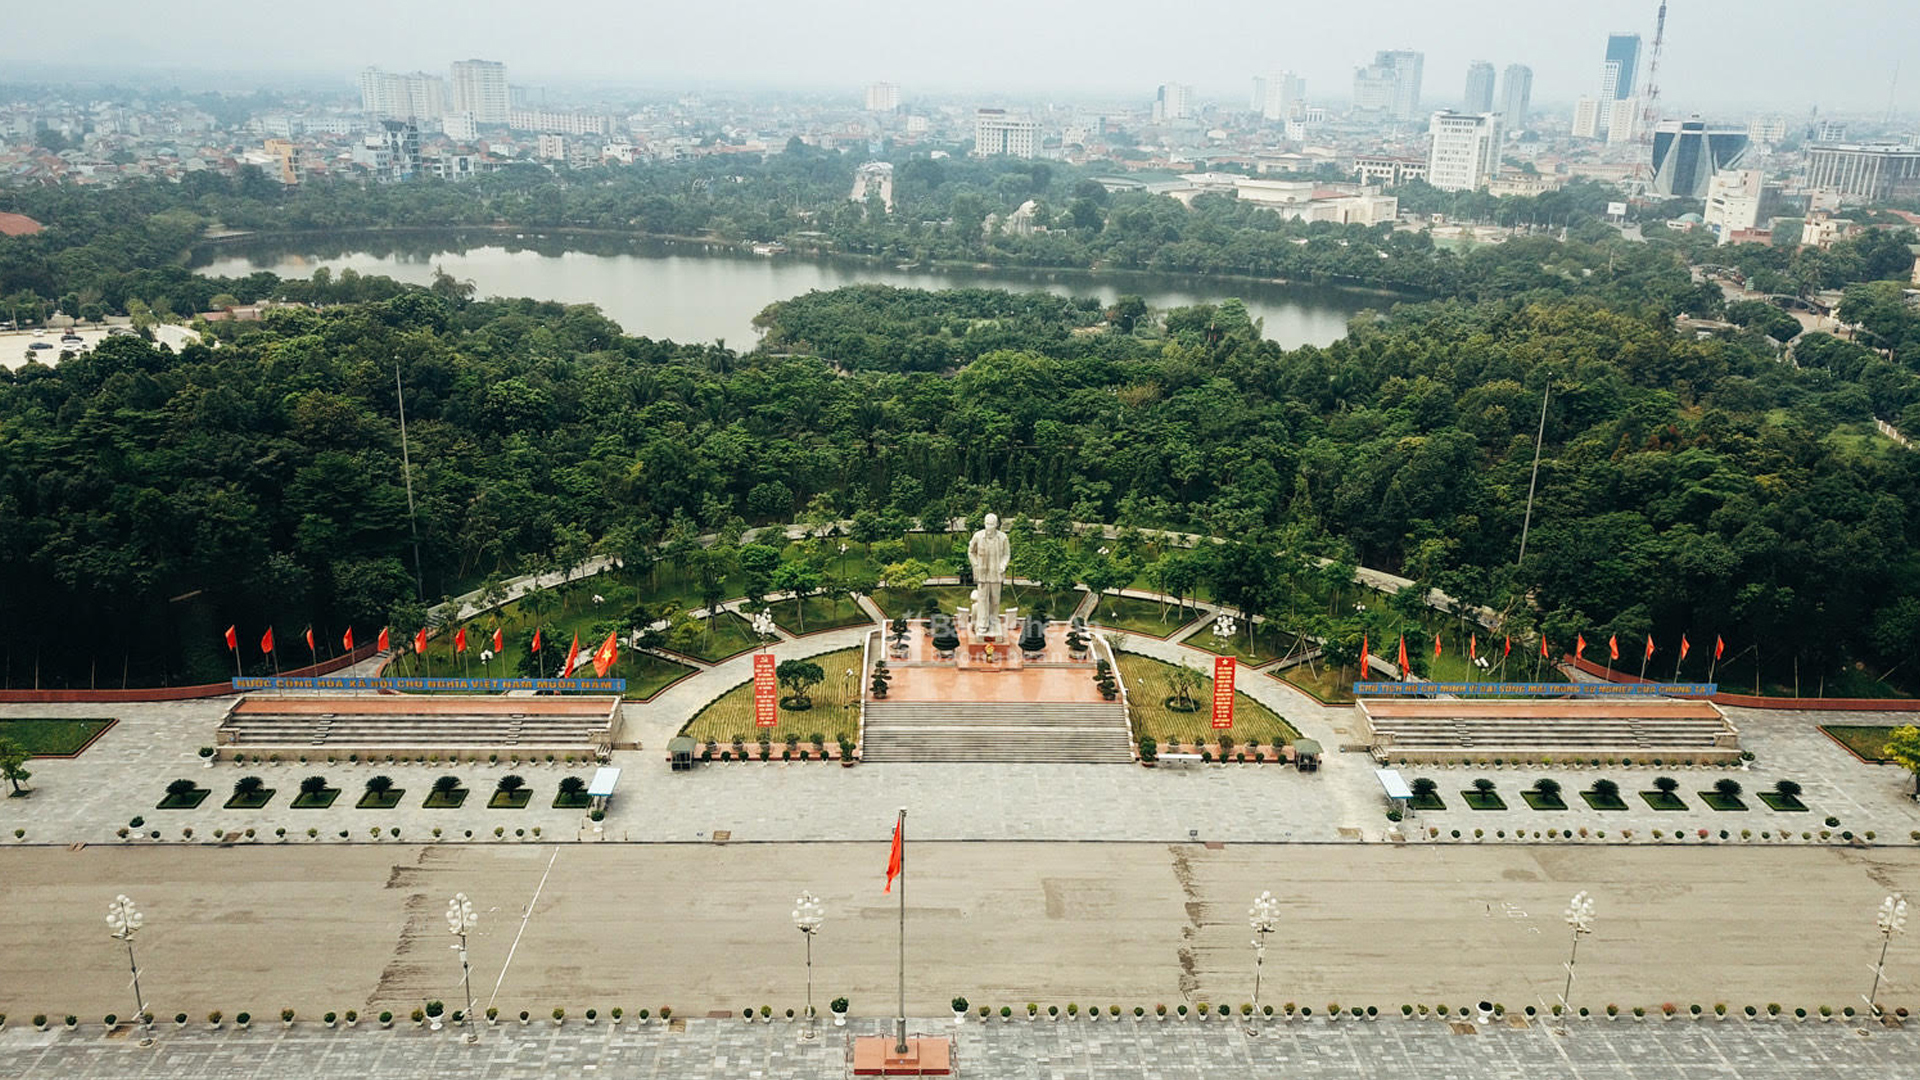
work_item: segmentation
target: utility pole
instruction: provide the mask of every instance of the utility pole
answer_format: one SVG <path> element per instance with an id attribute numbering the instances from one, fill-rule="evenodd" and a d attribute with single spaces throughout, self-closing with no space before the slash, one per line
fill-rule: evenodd
<path id="1" fill-rule="evenodd" d="M 409 510 L 410 527 L 416 566 L 416 599 L 425 599 L 413 491 L 411 483 L 410 458 L 406 426 L 403 391 L 398 360 L 395 356 L 394 361 L 400 430 L 403 453 L 403 473 Z"/>

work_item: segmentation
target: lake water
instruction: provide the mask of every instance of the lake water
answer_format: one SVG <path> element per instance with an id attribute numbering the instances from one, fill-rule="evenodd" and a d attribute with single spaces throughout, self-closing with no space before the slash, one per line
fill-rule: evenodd
<path id="1" fill-rule="evenodd" d="M 1106 303 L 1123 294 L 1139 294 L 1156 310 L 1238 297 L 1262 324 L 1267 337 L 1287 347 L 1327 344 L 1345 335 L 1347 319 L 1364 308 L 1387 309 L 1394 297 L 1323 286 L 1279 284 L 1150 273 L 1096 274 L 1078 271 L 907 269 L 856 260 L 754 255 L 703 243 L 452 232 L 402 236 L 362 234 L 271 240 L 217 248 L 203 254 L 197 273 L 236 277 L 266 269 L 286 278 L 305 278 L 322 267 L 337 275 L 343 269 L 419 284 L 429 283 L 436 268 L 476 285 L 478 294 L 595 304 L 631 334 L 687 342 L 724 341 L 735 348 L 750 349 L 758 338 L 750 320 L 770 303 L 806 293 L 866 282 L 921 288 L 979 287 L 1097 297 Z"/>

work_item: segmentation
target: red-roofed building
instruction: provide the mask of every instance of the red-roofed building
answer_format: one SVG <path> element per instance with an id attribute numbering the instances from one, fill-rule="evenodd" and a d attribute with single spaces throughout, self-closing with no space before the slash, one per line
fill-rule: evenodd
<path id="1" fill-rule="evenodd" d="M 45 229 L 42 224 L 27 216 L 13 213 L 0 212 L 0 235 L 11 236 L 26 236 L 41 233 Z"/>

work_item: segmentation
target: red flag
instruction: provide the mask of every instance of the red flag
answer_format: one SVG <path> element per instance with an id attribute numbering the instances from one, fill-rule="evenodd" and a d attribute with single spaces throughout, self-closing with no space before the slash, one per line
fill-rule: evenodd
<path id="1" fill-rule="evenodd" d="M 415 637 L 414 648 L 416 653 L 421 654 L 425 653 L 427 646 L 427 632 L 425 626 L 417 630 Z"/>
<path id="2" fill-rule="evenodd" d="M 1655 654 L 1655 645 L 1650 636 L 1646 641 L 1645 650 L 1645 656 L 1648 660 Z"/>
<path id="3" fill-rule="evenodd" d="M 456 653 L 462 653 L 467 650 L 467 645 L 465 628 L 462 627 L 457 630 L 454 644 Z"/>
<path id="4" fill-rule="evenodd" d="M 1683 633 L 1679 649 L 1679 656 L 1681 661 L 1684 661 L 1690 650 L 1689 642 L 1685 634 Z"/>
<path id="5" fill-rule="evenodd" d="M 390 637 L 388 628 L 384 627 L 379 632 L 377 639 L 376 646 L 377 651 L 382 652 L 386 652 L 390 650 Z"/>
<path id="6" fill-rule="evenodd" d="M 1548 642 L 1543 635 L 1540 645 L 1540 654 L 1543 658 L 1550 657 Z"/>
<path id="7" fill-rule="evenodd" d="M 270 626 L 264 634 L 260 643 L 260 648 L 263 654 L 271 654 L 274 650 L 274 640 L 272 628 Z"/>
<path id="8" fill-rule="evenodd" d="M 1511 635 L 1504 635 L 1504 649 L 1503 656 L 1511 656 Z"/>
<path id="9" fill-rule="evenodd" d="M 344 651 L 351 653 L 354 649 L 354 643 L 353 632 L 349 626 L 344 633 L 342 641 Z"/>
<path id="10" fill-rule="evenodd" d="M 1584 650 L 1586 646 L 1583 633 L 1577 633 L 1576 638 L 1576 657 L 1584 659 Z"/>
<path id="11" fill-rule="evenodd" d="M 305 640 L 309 647 L 310 653 L 317 653 L 312 628 L 308 627 L 304 633 Z"/>
<path id="12" fill-rule="evenodd" d="M 1434 639 L 1433 651 L 1435 658 L 1439 658 L 1442 654 L 1442 642 L 1441 635 L 1436 632 Z"/>
<path id="13" fill-rule="evenodd" d="M 225 640 L 230 651 L 237 651 L 237 634 L 235 626 L 231 625 L 225 630 Z"/>
<path id="14" fill-rule="evenodd" d="M 542 643 L 541 629 L 537 628 L 533 637 L 531 649 L 536 654 L 540 652 Z"/>
<path id="15" fill-rule="evenodd" d="M 1609 651 L 1610 659 L 1616 661 L 1621 658 L 1617 639 L 1617 634 L 1609 636 Z"/>
<path id="16" fill-rule="evenodd" d="M 1363 640 L 1359 663 L 1361 678 L 1365 680 L 1369 667 L 1369 641 L 1367 635 L 1363 634 Z"/>
<path id="17" fill-rule="evenodd" d="M 497 627 L 493 637 L 493 651 L 497 654 L 504 652 L 504 645 L 503 630 Z"/>
<path id="18" fill-rule="evenodd" d="M 1723 657 L 1724 649 L 1724 642 L 1717 634 L 1714 651 L 1714 659 L 1717 661 Z"/>
<path id="19" fill-rule="evenodd" d="M 1403 677 L 1410 673 L 1409 659 L 1403 634 L 1399 639 L 1399 665 L 1401 673 Z"/>
<path id="20" fill-rule="evenodd" d="M 592 663 L 597 677 L 605 677 L 607 672 L 617 660 L 617 651 L 616 636 L 614 632 L 610 632 L 607 637 L 592 656 Z"/>
<path id="21" fill-rule="evenodd" d="M 903 820 L 897 819 L 892 841 L 890 854 L 886 874 L 886 884 L 884 892 L 890 893 L 893 879 L 902 872 L 904 852 Z"/>
<path id="22" fill-rule="evenodd" d="M 1471 659 L 1477 659 L 1477 632 L 1470 635 L 1469 654 Z"/>
<path id="23" fill-rule="evenodd" d="M 575 665 L 579 651 L 579 642 L 578 631 L 576 630 L 570 650 L 561 671 L 561 677 L 566 677 L 570 675 Z"/>

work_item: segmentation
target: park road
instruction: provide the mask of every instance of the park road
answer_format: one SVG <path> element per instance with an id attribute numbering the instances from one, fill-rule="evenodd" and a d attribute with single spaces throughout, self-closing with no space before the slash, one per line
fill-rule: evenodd
<path id="1" fill-rule="evenodd" d="M 1582 944 L 1574 1001 L 1591 1007 L 1703 1003 L 1860 1006 L 1879 947 L 1873 912 L 1889 891 L 1920 896 L 1920 852 L 1911 848 L 1709 847 L 1478 845 L 1436 846 L 922 842 L 908 845 L 908 1013 L 936 1016 L 956 994 L 977 1004 L 1142 1005 L 1246 1001 L 1251 995 L 1250 901 L 1263 889 L 1280 898 L 1280 918 L 1266 958 L 1264 1001 L 1373 1005 L 1396 1012 L 1402 1002 L 1547 1006 L 1560 991 L 1570 936 L 1560 913 L 1578 889 L 1596 896 L 1595 934 Z M 464 1000 L 443 912 L 452 894 L 465 891 L 481 914 L 472 946 L 474 999 L 507 1014 L 671 1006 L 682 1016 L 761 1005 L 800 1008 L 804 992 L 803 942 L 789 920 L 793 898 L 808 889 L 823 898 L 827 919 L 815 945 L 817 1003 L 845 994 L 857 1015 L 888 1016 L 895 1003 L 897 897 L 883 894 L 886 843 L 696 845 L 462 843 L 173 845 L 0 849 L 0 1011 L 12 1016 L 131 1013 L 124 949 L 107 936 L 105 908 L 116 892 L 132 895 L 147 917 L 137 944 L 147 999 L 158 1015 L 250 1012 L 266 1020 L 289 1006 L 309 1020 L 326 1011 L 409 1011 L 427 999 Z M 1920 942 L 1895 940 L 1883 1003 L 1920 1007 Z"/>

